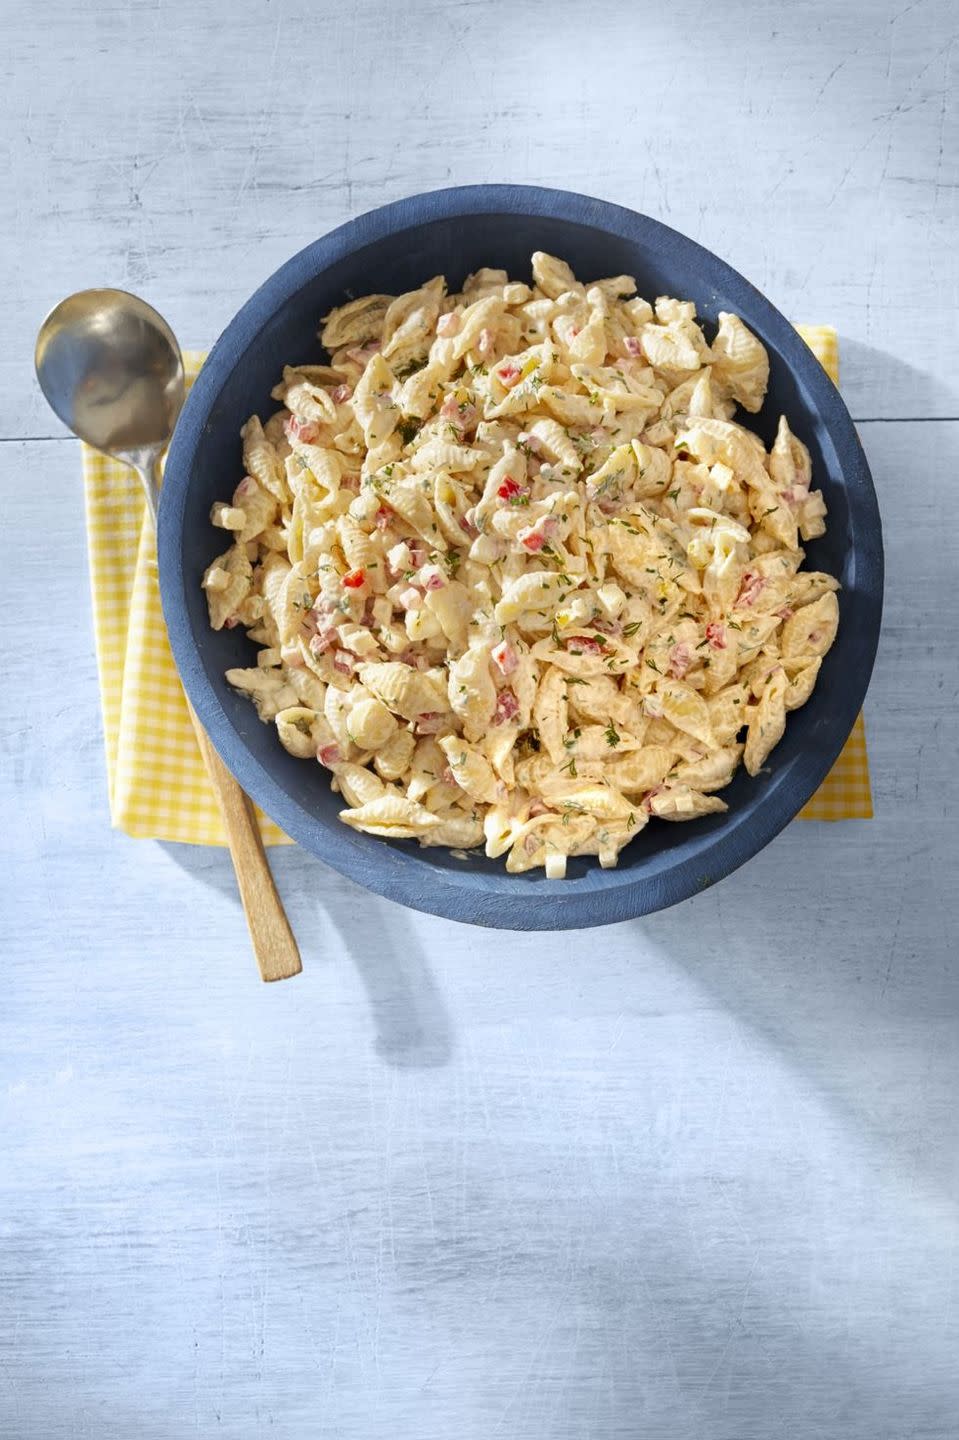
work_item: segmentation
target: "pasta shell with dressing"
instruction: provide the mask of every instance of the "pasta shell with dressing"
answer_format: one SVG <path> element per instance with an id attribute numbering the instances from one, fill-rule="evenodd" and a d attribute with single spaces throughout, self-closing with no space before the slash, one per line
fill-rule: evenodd
<path id="1" fill-rule="evenodd" d="M 424 846 L 443 846 L 455 850 L 465 850 L 475 848 L 482 845 L 484 841 L 484 830 L 482 820 L 477 816 L 472 816 L 456 810 L 447 810 L 436 813 L 440 824 L 424 835 L 419 836 L 419 843 Z"/>
<path id="2" fill-rule="evenodd" d="M 234 506 L 241 510 L 243 518 L 242 528 L 235 535 L 236 543 L 244 544 L 257 537 L 269 526 L 273 524 L 277 513 L 277 498 L 269 492 L 252 476 L 248 476 L 241 483 L 234 495 Z"/>
<path id="3" fill-rule="evenodd" d="M 479 740 L 492 718 L 497 702 L 496 688 L 490 672 L 489 653 L 485 645 L 470 646 L 460 658 L 449 666 L 448 704 L 463 723 L 465 733 L 470 740 Z"/>
<path id="4" fill-rule="evenodd" d="M 370 535 L 347 513 L 336 520 L 336 528 L 341 547 L 350 570 L 366 569 L 379 559 L 379 550 Z"/>
<path id="5" fill-rule="evenodd" d="M 392 396 L 394 377 L 387 363 L 380 354 L 375 354 L 367 364 L 362 376 L 353 393 L 352 401 L 354 414 L 362 429 L 367 446 L 371 449 L 383 444 L 392 434 L 400 420 L 399 410 Z"/>
<path id="6" fill-rule="evenodd" d="M 394 839 L 414 838 L 434 830 L 442 823 L 438 817 L 421 805 L 394 793 L 386 793 L 377 799 L 357 807 L 339 812 L 339 818 L 352 828 L 371 834 Z"/>
<path id="7" fill-rule="evenodd" d="M 765 397 L 769 375 L 769 360 L 765 347 L 735 314 L 720 311 L 718 331 L 711 345 L 714 372 L 735 400 L 751 413 L 759 412 Z"/>
<path id="8" fill-rule="evenodd" d="M 686 785 L 675 784 L 650 797 L 648 803 L 651 814 L 658 818 L 670 820 L 689 820 L 705 814 L 725 812 L 729 807 L 717 795 L 703 794 Z"/>
<path id="9" fill-rule="evenodd" d="M 317 746 L 315 731 L 316 713 L 302 706 L 294 706 L 278 712 L 275 721 L 279 738 L 285 749 L 298 758 L 312 758 L 315 754 Z"/>
<path id="10" fill-rule="evenodd" d="M 467 540 L 468 532 L 464 525 L 465 510 L 468 508 L 461 485 L 447 473 L 441 471 L 434 476 L 433 501 L 437 519 L 446 541 L 453 547 L 462 547 Z"/>
<path id="11" fill-rule="evenodd" d="M 577 764 L 582 760 L 598 760 L 608 763 L 614 763 L 618 758 L 641 748 L 641 741 L 624 730 L 616 731 L 614 725 L 610 724 L 605 727 L 598 725 L 573 728 L 570 733 L 574 739 L 569 752 L 575 756 Z"/>
<path id="12" fill-rule="evenodd" d="M 282 400 L 289 412 L 302 422 L 325 425 L 336 420 L 336 405 L 323 387 L 312 382 L 299 370 L 289 366 L 284 368 L 282 385 L 274 389 L 272 397 Z"/>
<path id="13" fill-rule="evenodd" d="M 824 656 L 830 648 L 836 636 L 839 617 L 838 603 L 834 592 L 828 592 L 818 600 L 803 607 L 784 623 L 781 638 L 781 653 L 785 658 L 799 655 Z"/>
<path id="14" fill-rule="evenodd" d="M 807 702 L 813 691 L 822 663 L 821 657 L 816 656 L 794 669 L 787 661 L 784 667 L 790 677 L 785 696 L 785 703 L 787 711 L 799 708 Z"/>
<path id="15" fill-rule="evenodd" d="M 439 589 L 426 592 L 425 604 L 439 622 L 443 633 L 454 651 L 462 651 L 467 644 L 469 623 L 473 612 L 473 603 L 465 586 L 456 581 L 451 581 Z"/>
<path id="16" fill-rule="evenodd" d="M 519 620 L 526 612 L 548 613 L 557 602 L 563 587 L 557 575 L 550 571 L 534 571 L 523 574 L 508 582 L 504 587 L 502 596 L 495 608 L 495 619 L 498 624 L 503 625 Z"/>
<path id="17" fill-rule="evenodd" d="M 656 686 L 655 693 L 665 719 L 678 729 L 685 732 L 710 749 L 716 748 L 716 739 L 711 725 L 709 709 L 704 699 L 693 689 L 679 680 L 663 679 Z"/>
<path id="18" fill-rule="evenodd" d="M 485 803 L 495 803 L 498 794 L 499 782 L 488 759 L 476 749 L 457 736 L 442 737 L 438 742 L 445 755 L 457 785 L 474 800 Z"/>
<path id="19" fill-rule="evenodd" d="M 415 738 L 409 729 L 398 729 L 385 744 L 378 748 L 373 757 L 373 764 L 377 774 L 387 781 L 399 781 L 409 769 L 415 746 Z"/>
<path id="20" fill-rule="evenodd" d="M 545 454 L 549 460 L 577 473 L 583 468 L 583 461 L 578 450 L 569 437 L 568 433 L 556 420 L 545 418 L 538 418 L 530 425 L 528 432 L 537 443 L 537 453 Z"/>
<path id="21" fill-rule="evenodd" d="M 407 794 L 411 800 L 422 801 L 443 779 L 443 772 L 446 766 L 445 756 L 438 743 L 432 736 L 419 738 L 416 742 L 406 782 Z"/>
<path id="22" fill-rule="evenodd" d="M 784 415 L 779 420 L 776 438 L 769 454 L 768 466 L 771 477 L 781 492 L 793 491 L 808 492 L 812 476 L 811 460 L 807 447 L 793 434 Z"/>
<path id="23" fill-rule="evenodd" d="M 700 792 L 707 793 L 724 788 L 731 781 L 740 762 L 744 747 L 739 743 L 715 751 L 698 760 L 687 761 L 679 764 L 674 772 L 676 780 Z"/>
<path id="24" fill-rule="evenodd" d="M 645 357 L 654 368 L 667 374 L 698 370 L 708 356 L 708 348 L 702 335 L 693 322 L 678 320 L 663 325 L 655 322 L 646 324 L 641 328 L 639 339 Z"/>
<path id="25" fill-rule="evenodd" d="M 326 685 L 321 681 L 304 666 L 291 664 L 284 666 L 285 673 L 291 686 L 303 706 L 316 712 L 322 712 L 325 700 Z"/>
<path id="26" fill-rule="evenodd" d="M 771 675 L 756 706 L 752 708 L 743 756 L 744 763 L 749 774 L 754 776 L 758 774 L 769 754 L 782 737 L 786 722 L 786 708 L 785 699 L 788 682 L 785 672 L 780 665 Z"/>
<path id="27" fill-rule="evenodd" d="M 413 529 L 431 544 L 435 542 L 439 534 L 430 501 L 418 483 L 399 477 L 377 487 L 385 503 Z"/>
<path id="28" fill-rule="evenodd" d="M 245 469 L 269 493 L 282 502 L 288 498 L 285 470 L 275 446 L 266 439 L 259 417 L 253 415 L 240 431 L 243 444 L 243 461 Z"/>
<path id="29" fill-rule="evenodd" d="M 290 568 L 277 587 L 275 607 L 271 606 L 278 631 L 281 644 L 291 644 L 298 636 L 304 621 L 314 602 L 314 597 L 302 565 L 298 564 Z M 281 572 L 279 564 L 273 572 L 277 578 Z"/>
<path id="30" fill-rule="evenodd" d="M 351 763 L 341 763 L 334 766 L 334 772 L 342 794 L 352 807 L 361 807 L 375 802 L 388 793 L 387 788 L 379 777 L 364 766 Z"/>
<path id="31" fill-rule="evenodd" d="M 447 378 L 453 366 L 431 361 L 404 380 L 398 391 L 396 397 L 399 408 L 404 416 L 425 421 L 434 407 L 435 391 Z"/>
<path id="32" fill-rule="evenodd" d="M 423 715 L 447 712 L 450 704 L 439 686 L 423 672 L 414 669 L 402 661 L 386 662 L 366 662 L 359 667 L 359 675 L 363 684 L 395 714 L 413 722 Z"/>
<path id="33" fill-rule="evenodd" d="M 228 683 L 236 689 L 248 695 L 254 704 L 260 719 L 266 722 L 274 720 L 279 712 L 295 705 L 297 697 L 280 669 L 255 667 L 251 668 L 235 668 L 227 671 L 225 677 Z"/>
<path id="34" fill-rule="evenodd" d="M 551 779 L 542 786 L 543 797 L 553 806 L 568 809 L 573 813 L 581 812 L 603 819 L 626 818 L 633 808 L 624 796 L 615 786 L 598 781 L 588 781 L 564 777 Z"/>
<path id="35" fill-rule="evenodd" d="M 483 331 L 495 327 L 504 310 L 503 300 L 498 296 L 485 296 L 470 304 L 462 313 L 460 329 L 453 342 L 452 357 L 454 361 L 462 359 L 478 342 Z"/>
<path id="36" fill-rule="evenodd" d="M 532 710 L 532 719 L 542 743 L 554 764 L 559 765 L 570 758 L 566 755 L 564 744 L 568 728 L 568 705 L 566 679 L 562 671 L 553 666 L 549 666 L 540 680 Z"/>
<path id="37" fill-rule="evenodd" d="M 350 698 L 346 692 L 331 684 L 327 689 L 324 699 L 324 717 L 333 735 L 342 757 L 345 759 L 355 754 L 355 751 L 349 729 L 349 718 L 351 706 Z"/>
<path id="38" fill-rule="evenodd" d="M 367 696 L 352 703 L 347 722 L 347 730 L 354 743 L 361 750 L 376 751 L 387 744 L 397 729 L 398 723 L 394 715 L 378 697 Z"/>
<path id="39" fill-rule="evenodd" d="M 674 749 L 653 745 L 647 745 L 607 765 L 605 772 L 612 784 L 627 794 L 645 793 L 663 782 L 676 760 L 676 753 Z"/>
<path id="40" fill-rule="evenodd" d="M 358 345 L 371 340 L 379 340 L 382 333 L 385 316 L 394 297 L 384 295 L 371 295 L 361 297 L 331 311 L 324 319 L 320 340 L 325 349 L 331 352 L 348 345 Z"/>
<path id="41" fill-rule="evenodd" d="M 385 314 L 381 333 L 382 353 L 385 358 L 406 352 L 425 351 L 438 315 L 445 288 L 443 276 L 437 276 L 420 288 L 397 297 L 390 305 Z"/>
<path id="42" fill-rule="evenodd" d="M 580 680 L 567 680 L 566 691 L 571 708 L 577 715 L 596 722 L 608 723 L 611 718 L 619 723 L 623 721 L 623 711 L 620 705 L 624 698 L 612 678 L 606 672 Z"/>
<path id="43" fill-rule="evenodd" d="M 558 257 L 537 250 L 531 257 L 532 274 L 535 284 L 545 295 L 554 300 L 564 293 L 573 293 L 585 296 L 585 288 L 576 278 L 569 265 Z"/>
<path id="44" fill-rule="evenodd" d="M 238 608 L 252 591 L 253 569 L 245 550 L 242 546 L 234 544 L 228 551 L 214 560 L 204 573 L 202 584 L 206 592 L 211 628 L 219 631 L 235 615 Z"/>
<path id="45" fill-rule="evenodd" d="M 514 726 L 499 726 L 492 728 L 484 738 L 479 742 L 485 755 L 496 773 L 509 789 L 515 785 L 515 749 L 518 731 Z"/>

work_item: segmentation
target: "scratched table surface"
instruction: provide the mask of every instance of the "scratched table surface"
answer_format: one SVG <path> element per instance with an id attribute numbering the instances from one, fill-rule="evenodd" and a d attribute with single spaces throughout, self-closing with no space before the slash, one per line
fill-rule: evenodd
<path id="1" fill-rule="evenodd" d="M 8 160 L 0 256 L 5 282 L 0 385 L 2 864 L 4 986 L 0 1022 L 0 1433 L 7 1440 L 180 1440 L 189 1435 L 296 1440 L 615 1440 L 955 1440 L 959 1430 L 959 1269 L 956 516 L 959 463 L 959 109 L 951 0 L 635 5 L 547 3 L 108 0 L 89 6 L 9 0 L 0 13 L 0 103 Z M 587 935 L 486 933 L 411 913 L 364 893 L 297 849 L 274 853 L 275 870 L 305 956 L 302 978 L 266 989 L 256 981 L 228 859 L 219 851 L 133 841 L 109 828 L 76 445 L 49 416 L 31 380 L 32 339 L 44 311 L 67 291 L 99 283 L 136 289 L 166 313 L 185 345 L 205 346 L 275 265 L 333 225 L 389 199 L 450 184 L 506 179 L 582 189 L 663 219 L 730 260 L 795 320 L 835 323 L 842 337 L 843 387 L 875 473 L 885 527 L 889 584 L 881 648 L 866 711 L 877 817 L 869 823 L 795 824 L 739 873 L 673 911 Z"/>

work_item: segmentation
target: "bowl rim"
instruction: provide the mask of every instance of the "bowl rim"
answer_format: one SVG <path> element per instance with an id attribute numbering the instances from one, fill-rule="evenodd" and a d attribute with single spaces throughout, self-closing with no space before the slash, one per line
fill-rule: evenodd
<path id="1" fill-rule="evenodd" d="M 884 568 L 880 514 L 868 464 L 843 397 L 792 325 L 757 288 L 713 252 L 657 220 L 612 203 L 578 193 L 528 185 L 486 184 L 446 188 L 401 199 L 352 219 L 308 245 L 279 267 L 239 310 L 210 351 L 182 410 L 168 455 L 158 523 L 160 593 L 171 646 L 184 689 L 224 763 L 255 802 L 296 842 L 365 888 L 413 909 L 490 928 L 550 930 L 595 927 L 645 915 L 678 903 L 732 873 L 774 839 L 815 792 L 837 759 L 860 711 L 873 668 L 881 624 Z M 505 214 L 559 219 L 600 230 L 635 243 L 667 245 L 690 261 L 700 282 L 732 297 L 748 296 L 750 310 L 775 337 L 778 352 L 799 377 L 832 444 L 845 488 L 853 491 L 864 534 L 856 550 L 856 588 L 861 611 L 855 682 L 841 690 L 831 718 L 832 742 L 799 755 L 780 785 L 772 784 L 758 806 L 746 815 L 729 814 L 727 822 L 694 853 L 645 876 L 632 876 L 628 870 L 605 872 L 603 889 L 576 891 L 569 882 L 541 880 L 508 893 L 481 883 L 480 872 L 445 870 L 429 863 L 429 853 L 379 843 L 370 850 L 347 842 L 352 832 L 339 835 L 289 797 L 238 735 L 205 671 L 190 622 L 181 542 L 189 476 L 211 408 L 245 353 L 278 310 L 329 266 L 370 244 L 433 221 L 469 215 Z"/>

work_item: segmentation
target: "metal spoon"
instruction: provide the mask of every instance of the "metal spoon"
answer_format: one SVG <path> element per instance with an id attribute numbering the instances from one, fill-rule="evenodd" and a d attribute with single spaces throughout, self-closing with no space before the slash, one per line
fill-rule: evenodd
<path id="1" fill-rule="evenodd" d="M 96 289 L 78 292 L 59 303 L 42 324 L 35 347 L 35 367 L 41 389 L 58 418 L 81 439 L 136 469 L 142 481 L 150 514 L 155 524 L 159 496 L 160 458 L 170 439 L 184 399 L 184 369 L 177 339 L 163 318 L 140 298 L 119 290 Z M 187 705 L 221 810 L 240 892 L 262 978 L 267 981 L 289 977 L 301 970 L 300 955 L 272 877 L 249 799 L 218 756 L 188 701 Z"/>

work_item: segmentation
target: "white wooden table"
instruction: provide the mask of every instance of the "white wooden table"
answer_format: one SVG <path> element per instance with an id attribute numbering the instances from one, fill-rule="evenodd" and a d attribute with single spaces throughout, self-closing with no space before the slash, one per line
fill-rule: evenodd
<path id="1" fill-rule="evenodd" d="M 956 506 L 959 465 L 959 114 L 951 0 L 639 5 L 301 0 L 75 4 L 13 0 L 0 14 L 0 104 L 13 151 L 1 245 L 5 319 L 0 374 L 0 502 L 4 509 L 1 859 L 4 988 L 0 1016 L 0 1427 L 4 1440 L 180 1440 L 189 1435 L 296 1440 L 615 1440 L 954 1440 L 959 1432 L 959 1273 Z M 131 841 L 108 826 L 76 448 L 48 415 L 30 377 L 31 342 L 42 313 L 66 291 L 99 282 L 135 288 L 167 314 L 185 344 L 208 344 L 262 277 L 317 234 L 378 202 L 446 184 L 498 178 L 584 189 L 663 218 L 732 261 L 795 320 L 835 322 L 842 336 L 843 386 L 872 462 L 884 517 L 889 575 L 883 642 L 866 712 L 877 815 L 871 823 L 796 824 L 744 870 L 678 910 L 587 936 L 486 934 L 410 913 L 365 894 L 297 850 L 274 855 L 307 968 L 298 981 L 266 989 L 256 981 L 228 862 L 222 853 Z"/>

